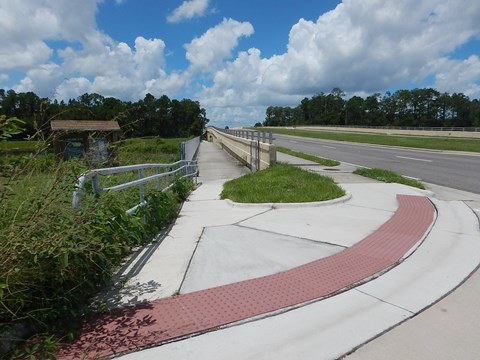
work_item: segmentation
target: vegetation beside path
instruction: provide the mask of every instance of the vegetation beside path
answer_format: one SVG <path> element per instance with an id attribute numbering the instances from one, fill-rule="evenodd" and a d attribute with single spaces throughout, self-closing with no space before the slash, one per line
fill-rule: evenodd
<path id="1" fill-rule="evenodd" d="M 23 324 L 34 332 L 42 334 L 16 353 L 12 358 L 53 358 L 56 342 L 52 335 L 60 333 L 71 339 L 75 334 L 76 327 L 87 312 L 90 299 L 103 287 L 108 286 L 115 269 L 135 248 L 151 241 L 158 232 L 176 218 L 180 203 L 185 200 L 192 187 L 191 181 L 181 181 L 167 194 L 147 188 L 146 199 L 149 205 L 138 210 L 134 216 L 125 215 L 125 200 L 138 201 L 138 189 L 133 189 L 132 193 L 117 192 L 107 193 L 98 197 L 86 191 L 82 198 L 82 207 L 78 212 L 71 208 L 72 191 L 79 175 L 87 170 L 85 165 L 77 161 L 56 162 L 51 154 L 45 155 L 42 148 L 33 153 L 3 158 L 0 169 L 0 336 L 13 324 Z M 128 139 L 118 148 L 118 162 L 123 165 L 141 162 L 169 163 L 178 160 L 180 139 Z M 0 349 L 0 358 L 8 358 L 6 354 Z M 114 181 L 113 177 L 107 176 L 104 182 Z"/>
<path id="2" fill-rule="evenodd" d="M 258 128 L 257 126 L 256 130 L 272 131 L 279 134 L 338 141 L 363 143 L 392 146 L 438 150 L 455 151 L 480 152 L 480 139 L 448 138 L 413 136 L 409 137 L 405 136 L 397 136 L 366 134 L 359 134 L 340 132 L 314 131 L 278 128 Z"/>
<path id="3" fill-rule="evenodd" d="M 345 195 L 345 191 L 334 183 L 333 179 L 329 177 L 318 175 L 288 164 L 279 163 L 271 166 L 264 170 L 255 173 L 251 173 L 225 183 L 224 188 L 221 194 L 221 199 L 229 199 L 236 202 L 243 203 L 294 203 L 323 201 L 338 198 Z"/>
<path id="4" fill-rule="evenodd" d="M 290 155 L 307 160 L 317 163 L 322 165 L 331 167 L 340 165 L 340 162 L 338 161 L 325 158 L 318 157 L 313 155 L 307 154 L 289 149 L 283 147 L 277 146 L 277 151 Z"/>
<path id="5" fill-rule="evenodd" d="M 425 190 L 425 186 L 420 182 L 414 179 L 404 177 L 392 171 L 387 170 L 378 168 L 366 169 L 368 168 L 361 168 L 354 171 L 354 174 L 360 175 L 380 181 L 388 183 L 397 183 L 406 185 Z"/>

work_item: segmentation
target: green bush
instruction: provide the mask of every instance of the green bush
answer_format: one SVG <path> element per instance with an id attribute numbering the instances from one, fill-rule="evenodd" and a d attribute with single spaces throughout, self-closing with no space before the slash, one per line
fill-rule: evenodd
<path id="1" fill-rule="evenodd" d="M 180 180 L 169 194 L 151 190 L 145 195 L 147 205 L 138 209 L 134 215 L 126 215 L 121 192 L 106 193 L 99 197 L 86 190 L 82 196 L 82 207 L 77 212 L 71 208 L 72 191 L 78 175 L 86 170 L 83 164 L 72 161 L 56 164 L 50 156 L 43 157 L 37 156 L 11 166 L 8 176 L 0 177 L 0 332 L 11 323 L 22 320 L 31 324 L 37 331 L 51 333 L 59 330 L 63 333 L 73 332 L 93 296 L 102 288 L 109 285 L 114 271 L 131 252 L 132 248 L 149 242 L 165 227 L 177 217 L 180 201 L 184 201 L 191 189 L 191 181 Z"/>
<path id="2" fill-rule="evenodd" d="M 151 239 L 157 235 L 165 227 L 176 218 L 179 206 L 175 196 L 171 193 L 167 193 L 155 191 L 152 191 L 145 196 L 145 200 L 147 205 L 138 209 L 136 216 L 144 220 L 145 224 L 148 224 L 144 231 L 145 236 L 149 239 Z"/>
<path id="3" fill-rule="evenodd" d="M 148 242 L 163 228 L 177 216 L 180 196 L 176 193 L 151 192 L 146 195 L 147 205 L 139 209 L 135 215 L 128 215 L 116 205 L 114 196 L 107 194 L 98 198 L 92 195 L 85 195 L 82 200 L 82 209 L 77 212 L 71 209 L 71 188 L 75 177 L 68 174 L 73 170 L 70 166 L 62 166 L 51 185 L 38 193 L 31 193 L 29 203 L 17 203 L 14 196 L 6 196 L 2 206 L 0 237 L 0 327 L 18 319 L 29 319 L 41 328 L 47 328 L 55 324 L 65 327 L 94 294 L 102 287 L 108 285 L 113 270 L 130 251 L 132 247 Z M 181 198 L 185 197 L 185 186 L 181 185 L 182 193 Z"/>
<path id="4" fill-rule="evenodd" d="M 72 211 L 70 202 L 72 186 L 76 178 L 76 166 L 65 162 L 43 188 L 26 189 L 29 194 L 3 194 L 0 225 L 0 327 L 12 321 L 20 319 L 28 319 L 41 329 L 55 324 L 66 325 L 69 320 L 101 286 L 107 284 L 113 267 L 120 262 L 129 247 L 142 241 L 142 236 L 135 235 L 143 228 L 143 224 L 134 217 L 128 217 L 115 207 L 108 197 L 97 199 L 93 196 L 85 196 L 83 209 L 78 212 Z"/>
<path id="5" fill-rule="evenodd" d="M 188 196 L 192 190 L 193 186 L 192 180 L 188 178 L 184 178 L 176 181 L 172 187 L 172 191 L 173 191 L 177 198 L 178 202 L 185 202 L 188 197 Z"/>

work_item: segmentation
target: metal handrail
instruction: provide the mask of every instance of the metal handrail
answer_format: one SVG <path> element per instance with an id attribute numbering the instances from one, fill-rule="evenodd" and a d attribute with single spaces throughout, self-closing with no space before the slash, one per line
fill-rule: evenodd
<path id="1" fill-rule="evenodd" d="M 196 177 L 198 174 L 198 166 L 197 161 L 182 160 L 169 164 L 141 164 L 115 167 L 96 169 L 87 172 L 79 176 L 73 194 L 72 203 L 72 207 L 77 210 L 80 206 L 82 193 L 86 182 L 91 179 L 93 190 L 97 195 L 109 191 L 118 191 L 139 185 L 139 194 L 140 202 L 136 205 L 126 211 L 129 214 L 133 213 L 137 208 L 146 204 L 144 198 L 144 187 L 149 181 L 157 180 L 157 190 L 165 192 L 169 190 L 177 180 L 187 177 Z M 109 187 L 102 187 L 100 183 L 100 176 L 129 172 L 131 171 L 138 171 L 139 179 L 127 182 L 117 185 Z M 157 169 L 157 174 L 145 177 L 144 169 Z M 174 176 L 173 180 L 164 187 L 160 179 Z M 170 170 L 162 172 L 160 171 L 165 168 Z"/>
<path id="2" fill-rule="evenodd" d="M 272 132 L 258 131 L 249 130 L 241 129 L 224 129 L 213 127 L 218 131 L 226 133 L 237 137 L 244 138 L 250 140 L 256 140 L 261 142 L 266 143 L 272 144 L 273 140 L 273 136 Z"/>
<path id="3" fill-rule="evenodd" d="M 198 136 L 187 141 L 181 142 L 180 151 L 180 155 L 182 160 L 192 160 L 194 159 L 196 155 L 201 141 L 201 137 L 199 136 Z"/>

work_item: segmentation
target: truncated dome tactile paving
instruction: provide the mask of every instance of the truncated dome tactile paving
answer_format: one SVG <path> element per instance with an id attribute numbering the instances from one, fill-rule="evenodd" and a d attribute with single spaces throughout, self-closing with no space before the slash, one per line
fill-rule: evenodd
<path id="1" fill-rule="evenodd" d="M 130 352 L 214 330 L 222 326 L 266 314 L 326 297 L 353 286 L 396 264 L 417 243 L 421 240 L 430 228 L 435 218 L 435 210 L 428 198 L 421 196 L 397 195 L 399 206 L 393 216 L 377 230 L 356 244 L 341 252 L 279 273 L 203 290 L 123 308 L 115 309 L 91 322 L 84 324 L 81 335 L 74 342 L 64 345 L 57 354 L 59 359 L 93 359 L 113 356 L 117 354 Z"/>

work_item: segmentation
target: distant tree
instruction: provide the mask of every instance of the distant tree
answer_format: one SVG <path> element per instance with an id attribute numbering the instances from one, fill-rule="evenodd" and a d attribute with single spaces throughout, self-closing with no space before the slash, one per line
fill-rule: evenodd
<path id="1" fill-rule="evenodd" d="M 358 96 L 354 96 L 346 102 L 346 110 L 345 125 L 365 125 L 364 106 L 364 99 Z"/>
<path id="2" fill-rule="evenodd" d="M 472 126 L 476 127 L 480 127 L 480 103 L 479 99 L 476 99 L 472 100 L 470 108 L 470 117 L 472 124 Z"/>
<path id="3" fill-rule="evenodd" d="M 303 119 L 305 118 L 302 105 L 300 105 L 292 109 L 292 125 L 304 124 L 302 123 L 304 123 Z"/>
<path id="4" fill-rule="evenodd" d="M 312 123 L 312 115 L 310 109 L 310 101 L 308 98 L 304 98 L 301 102 L 301 104 L 299 105 L 302 111 L 303 115 L 303 121 L 297 123 L 300 124 L 305 124 L 307 125 Z"/>
<path id="5" fill-rule="evenodd" d="M 392 95 L 388 90 L 383 97 L 381 104 L 381 108 L 385 116 L 385 125 L 388 126 L 393 126 L 396 122 L 397 114 L 398 116 L 397 103 L 394 95 Z"/>
<path id="6" fill-rule="evenodd" d="M 465 95 L 461 93 L 455 93 L 451 95 L 452 122 L 453 126 L 464 127 L 468 127 L 472 126 L 472 122 L 470 118 L 470 102 L 469 98 Z"/>
<path id="7" fill-rule="evenodd" d="M 265 126 L 285 126 L 284 108 L 280 107 L 275 107 L 271 106 L 266 109 L 266 115 Z"/>
<path id="8" fill-rule="evenodd" d="M 33 92 L 17 93 L 13 90 L 0 89 L 0 114 L 8 118 L 17 117 L 22 120 L 24 131 L 20 134 L 13 134 L 12 136 L 23 137 L 39 132 L 43 135 L 48 134 L 50 126 L 50 120 L 54 119 L 75 120 L 117 120 L 128 137 L 141 136 L 152 136 L 171 137 L 200 135 L 208 122 L 205 111 L 198 102 L 189 99 L 177 100 L 170 100 L 165 94 L 158 99 L 153 94 L 146 94 L 144 98 L 136 102 L 125 102 L 112 97 L 106 98 L 96 93 L 86 93 L 74 99 L 69 99 L 67 103 L 60 101 L 40 98 Z"/>
<path id="9" fill-rule="evenodd" d="M 330 94 L 318 93 L 309 98 L 304 98 L 296 108 L 288 108 L 269 106 L 266 112 L 265 125 L 280 126 L 295 124 L 316 125 L 336 125 L 340 124 L 378 126 L 456 126 L 467 127 L 480 125 L 480 105 L 478 99 L 470 100 L 466 95 L 459 93 L 450 94 L 446 93 L 441 93 L 434 89 L 430 88 L 407 90 L 399 90 L 394 93 L 387 92 L 383 95 L 376 93 L 366 97 L 354 96 L 344 101 L 345 94 L 339 87 L 331 89 Z"/>
<path id="10" fill-rule="evenodd" d="M 381 95 L 378 93 L 376 93 L 367 97 L 364 102 L 364 112 L 363 114 L 364 118 L 363 123 L 373 126 L 384 126 L 386 121 L 385 120 L 385 114 L 381 108 Z"/>

